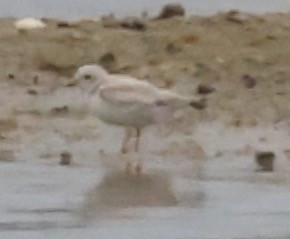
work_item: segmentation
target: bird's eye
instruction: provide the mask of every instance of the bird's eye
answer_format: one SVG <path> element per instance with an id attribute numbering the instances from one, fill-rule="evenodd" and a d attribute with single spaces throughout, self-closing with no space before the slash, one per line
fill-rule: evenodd
<path id="1" fill-rule="evenodd" d="M 84 74 L 84 79 L 87 80 L 93 79 L 92 78 L 92 76 L 88 74 L 86 74 L 85 76 Z"/>

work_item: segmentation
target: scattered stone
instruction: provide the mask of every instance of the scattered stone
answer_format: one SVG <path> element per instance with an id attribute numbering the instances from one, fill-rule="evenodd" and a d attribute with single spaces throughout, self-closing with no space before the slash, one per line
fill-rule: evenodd
<path id="1" fill-rule="evenodd" d="M 217 90 L 212 86 L 203 84 L 199 84 L 197 88 L 197 93 L 200 94 L 204 95 L 212 93 Z"/>
<path id="2" fill-rule="evenodd" d="M 70 22 L 65 21 L 61 21 L 59 22 L 55 25 L 59 28 L 68 28 L 72 27 L 72 24 L 68 23 Z"/>
<path id="3" fill-rule="evenodd" d="M 198 110 L 202 110 L 206 108 L 207 106 L 207 99 L 205 98 L 203 98 L 198 101 L 191 102 L 190 105 L 191 106 L 196 109 Z"/>
<path id="4" fill-rule="evenodd" d="M 28 30 L 33 30 L 42 29 L 46 27 L 46 24 L 40 20 L 34 18 L 28 17 L 29 18 L 24 18 L 16 21 L 14 24 L 14 25 L 18 31 L 23 32 L 27 31 Z"/>
<path id="5" fill-rule="evenodd" d="M 72 154 L 70 152 L 66 151 L 65 151 L 61 153 L 60 156 L 60 165 L 70 165 L 72 162 Z"/>
<path id="6" fill-rule="evenodd" d="M 125 19 L 121 21 L 120 26 L 127 29 L 135 30 L 140 31 L 144 31 L 146 30 L 146 26 L 144 22 L 140 19 L 136 17 L 129 17 L 125 18 Z"/>
<path id="7" fill-rule="evenodd" d="M 10 73 L 7 75 L 8 79 L 15 79 L 15 75 L 11 73 Z"/>
<path id="8" fill-rule="evenodd" d="M 34 89 L 28 89 L 27 92 L 28 94 L 33 95 L 38 95 L 38 92 Z"/>
<path id="9" fill-rule="evenodd" d="M 171 18 L 177 16 L 184 16 L 185 14 L 185 10 L 181 4 L 177 4 L 173 3 L 174 4 L 168 4 L 164 6 L 161 12 L 157 18 L 155 19 L 166 19 Z"/>
<path id="10" fill-rule="evenodd" d="M 274 153 L 269 151 L 270 152 L 265 151 L 267 152 L 256 152 L 255 158 L 256 160 L 256 162 L 259 168 L 257 171 L 268 172 L 272 172 L 274 169 L 274 165 L 275 155 Z"/>
<path id="11" fill-rule="evenodd" d="M 256 82 L 255 78 L 249 75 L 250 74 L 246 74 L 242 76 L 242 80 L 246 88 L 251 89 L 255 87 L 256 86 Z"/>
<path id="12" fill-rule="evenodd" d="M 166 51 L 171 54 L 175 54 L 181 52 L 182 50 L 182 48 L 181 47 L 177 47 L 175 44 L 171 43 L 169 43 L 166 47 Z"/>
<path id="13" fill-rule="evenodd" d="M 69 112 L 69 107 L 65 105 L 60 107 L 55 107 L 51 109 L 51 112 L 55 114 L 68 114 Z"/>

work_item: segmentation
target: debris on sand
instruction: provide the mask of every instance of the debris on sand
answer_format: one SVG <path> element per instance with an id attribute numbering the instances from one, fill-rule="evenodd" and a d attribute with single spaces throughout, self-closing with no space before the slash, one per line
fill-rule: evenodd
<path id="1" fill-rule="evenodd" d="M 181 4 L 178 4 L 174 3 L 172 4 L 168 4 L 164 6 L 161 12 L 157 18 L 155 19 L 164 19 L 171 18 L 177 16 L 184 16 L 185 14 L 185 10 Z"/>
<path id="2" fill-rule="evenodd" d="M 242 80 L 244 84 L 245 87 L 249 89 L 251 89 L 255 87 L 256 86 L 256 82 L 255 78 L 248 74 L 246 74 L 242 76 Z"/>
<path id="3" fill-rule="evenodd" d="M 146 30 L 146 26 L 144 22 L 140 19 L 136 17 L 128 17 L 126 18 L 120 22 L 120 26 L 127 29 L 140 31 L 144 31 Z"/>
<path id="4" fill-rule="evenodd" d="M 60 155 L 60 165 L 70 165 L 72 162 L 72 155 L 71 153 L 67 151 L 63 151 Z"/>
<path id="5" fill-rule="evenodd" d="M 217 90 L 214 88 L 216 87 L 210 86 L 212 85 L 199 84 L 197 88 L 197 93 L 200 94 L 204 95 L 212 93 Z"/>
<path id="6" fill-rule="evenodd" d="M 24 18 L 16 21 L 14 24 L 14 25 L 19 32 L 23 32 L 27 31 L 32 30 L 42 29 L 46 27 L 46 24 L 40 20 L 36 19 L 37 18 L 33 18 L 27 17 L 29 18 Z"/>
<path id="7" fill-rule="evenodd" d="M 69 113 L 69 107 L 65 105 L 60 107 L 55 107 L 51 109 L 51 112 L 55 115 L 64 115 Z"/>
<path id="8" fill-rule="evenodd" d="M 32 95 L 38 95 L 38 92 L 34 89 L 28 89 L 27 92 L 27 94 Z"/>
<path id="9" fill-rule="evenodd" d="M 272 172 L 274 170 L 274 166 L 275 154 L 273 152 L 269 151 L 264 151 L 266 152 L 256 152 L 255 158 L 256 160 L 256 162 L 259 168 L 257 171 L 266 172 Z"/>

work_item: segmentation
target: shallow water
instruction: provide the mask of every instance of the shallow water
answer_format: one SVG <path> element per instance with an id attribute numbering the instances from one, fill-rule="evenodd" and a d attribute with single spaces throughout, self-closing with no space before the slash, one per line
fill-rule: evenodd
<path id="1" fill-rule="evenodd" d="M 38 158 L 47 151 L 59 150 L 63 146 L 56 133 L 50 134 L 42 132 L 38 134 L 48 138 L 37 137 L 37 141 L 27 138 L 18 154 L 16 162 L 2 162 L 0 166 L 0 229 L 1 239 L 32 238 L 118 238 L 122 239 L 139 238 L 149 239 L 156 238 L 176 239 L 185 238 L 197 239 L 221 238 L 289 238 L 290 234 L 289 222 L 290 212 L 289 161 L 279 153 L 289 139 L 289 134 L 284 130 L 279 130 L 269 127 L 246 129 L 226 129 L 214 123 L 208 125 L 201 125 L 194 129 L 193 137 L 205 148 L 208 159 L 197 159 L 186 153 L 171 152 L 168 143 L 177 139 L 183 146 L 187 138 L 176 132 L 162 141 L 150 129 L 143 141 L 147 149 L 143 148 L 144 175 L 127 174 L 124 170 L 125 163 L 113 149 L 117 149 L 121 135 L 119 130 L 103 127 L 99 128 L 100 140 L 80 141 L 65 146 L 74 154 L 74 163 L 70 166 L 59 166 L 57 157 L 52 155 L 51 158 Z M 277 152 L 277 162 L 274 173 L 256 173 L 252 152 L 243 151 L 245 143 L 249 143 L 256 148 L 270 148 Z M 154 153 L 154 148 L 167 148 L 170 153 L 166 156 Z M 57 143 L 50 148 L 40 148 L 48 141 Z M 259 137 L 267 137 L 266 141 L 259 142 Z M 31 140 L 34 144 L 34 149 L 29 147 Z M 82 124 L 87 125 L 89 121 L 83 120 Z M 218 149 L 222 154 L 215 156 Z M 67 118 L 67 125 L 73 125 Z M 58 123 L 59 119 L 49 119 Z M 104 149 L 105 152 L 99 153 L 99 149 Z M 56 126 L 49 122 L 52 129 Z M 222 136 L 224 141 L 218 140 Z"/>
<path id="2" fill-rule="evenodd" d="M 26 16 L 43 17 L 55 17 L 63 19 L 74 19 L 82 17 L 94 17 L 110 13 L 114 13 L 120 16 L 129 15 L 140 15 L 141 12 L 145 10 L 151 14 L 155 14 L 160 10 L 162 6 L 171 1 L 165 0 L 149 0 L 145 1 L 137 0 L 125 0 L 121 1 L 115 0 L 100 0 L 96 1 L 90 0 L 85 0 L 81 1 L 77 0 L 63 1 L 65 0 L 53 0 L 49 1 L 45 0 L 0 0 L 0 16 L 5 17 L 22 17 Z M 238 0 L 223 0 L 215 1 L 207 0 L 203 1 L 181 0 L 173 1 L 182 3 L 187 10 L 189 14 L 213 14 L 220 11 L 226 11 L 232 9 L 238 9 L 243 11 L 261 13 L 265 12 L 288 11 L 290 10 L 290 2 L 283 0 L 269 1 L 271 0 L 246 0 L 242 1 Z"/>

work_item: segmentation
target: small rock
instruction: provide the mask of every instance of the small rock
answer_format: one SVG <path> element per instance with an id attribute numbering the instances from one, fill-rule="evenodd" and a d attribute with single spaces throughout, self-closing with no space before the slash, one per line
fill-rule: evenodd
<path id="1" fill-rule="evenodd" d="M 207 99 L 205 98 L 203 98 L 198 101 L 194 101 L 190 103 L 190 106 L 198 110 L 202 110 L 206 108 L 207 106 Z"/>
<path id="2" fill-rule="evenodd" d="M 246 74 L 242 76 L 242 81 L 243 81 L 246 88 L 251 89 L 255 87 L 256 86 L 256 82 L 255 78 L 254 78 L 248 74 Z"/>
<path id="3" fill-rule="evenodd" d="M 59 22 L 55 25 L 59 28 L 69 28 L 73 26 L 69 23 L 70 22 L 65 21 L 61 21 Z"/>
<path id="4" fill-rule="evenodd" d="M 182 48 L 180 47 L 178 47 L 172 43 L 169 43 L 166 47 L 166 51 L 171 54 L 175 54 L 182 51 Z"/>
<path id="5" fill-rule="evenodd" d="M 166 19 L 171 18 L 177 16 L 184 16 L 185 14 L 185 10 L 181 4 L 168 4 L 164 6 L 161 12 L 157 18 L 155 19 Z"/>
<path id="6" fill-rule="evenodd" d="M 268 172 L 272 172 L 274 169 L 274 165 L 275 155 L 274 153 L 269 151 L 270 152 L 256 152 L 255 158 L 256 160 L 256 162 L 259 168 L 257 171 Z"/>
<path id="7" fill-rule="evenodd" d="M 38 92 L 34 89 L 28 89 L 27 92 L 28 94 L 33 95 L 38 95 Z"/>
<path id="8" fill-rule="evenodd" d="M 15 79 L 15 75 L 11 73 L 10 73 L 7 75 L 8 79 Z"/>
<path id="9" fill-rule="evenodd" d="M 70 152 L 66 151 L 65 151 L 61 153 L 60 156 L 60 165 L 70 165 L 72 161 L 72 154 Z"/>
<path id="10" fill-rule="evenodd" d="M 217 90 L 212 86 L 203 84 L 199 84 L 197 88 L 197 93 L 200 94 L 204 95 L 209 94 Z"/>
<path id="11" fill-rule="evenodd" d="M 140 31 L 144 31 L 146 30 L 146 26 L 144 22 L 140 19 L 136 17 L 128 17 L 121 21 L 120 26 L 127 29 L 135 30 Z"/>
<path id="12" fill-rule="evenodd" d="M 51 109 L 52 113 L 57 114 L 65 114 L 69 113 L 69 107 L 65 105 L 60 107 L 55 107 Z"/>

